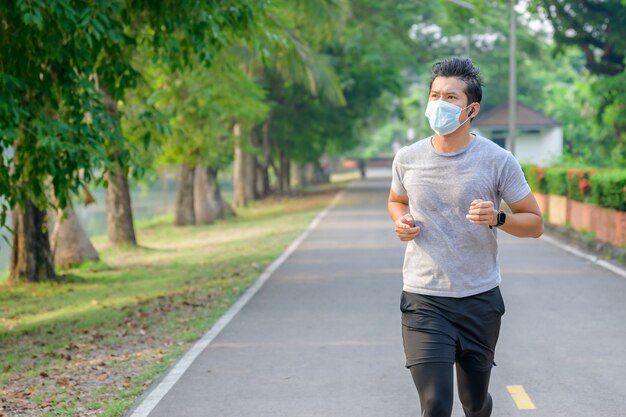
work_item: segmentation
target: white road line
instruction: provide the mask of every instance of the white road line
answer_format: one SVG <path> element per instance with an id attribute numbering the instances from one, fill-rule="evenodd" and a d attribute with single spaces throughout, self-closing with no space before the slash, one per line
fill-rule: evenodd
<path id="1" fill-rule="evenodd" d="M 327 214 L 339 201 L 350 185 L 336 195 L 329 205 L 316 216 L 305 231 L 295 240 L 289 246 L 275 261 L 270 264 L 254 283 L 230 308 L 194 346 L 187 352 L 162 380 L 133 411 L 129 417 L 147 417 L 150 413 L 165 396 L 201 353 L 215 338 L 258 291 L 272 275 L 310 234 Z"/>
<path id="2" fill-rule="evenodd" d="M 610 263 L 595 256 L 584 252 L 572 246 L 563 243 L 556 239 L 543 235 L 540 239 L 545 241 L 558 247 L 574 255 L 592 262 L 626 279 L 626 270 Z"/>

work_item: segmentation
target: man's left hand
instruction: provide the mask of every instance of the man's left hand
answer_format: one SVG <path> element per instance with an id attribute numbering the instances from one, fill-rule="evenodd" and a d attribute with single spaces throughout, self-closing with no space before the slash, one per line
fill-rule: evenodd
<path id="1" fill-rule="evenodd" d="M 498 211 L 494 207 L 494 203 L 490 201 L 486 201 L 478 199 L 471 202 L 469 211 L 466 217 L 471 223 L 479 225 L 491 226 L 495 226 L 497 222 Z"/>

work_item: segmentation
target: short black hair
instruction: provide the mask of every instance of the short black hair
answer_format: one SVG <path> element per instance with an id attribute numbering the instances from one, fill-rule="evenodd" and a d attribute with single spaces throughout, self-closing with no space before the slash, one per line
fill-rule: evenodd
<path id="1" fill-rule="evenodd" d="M 454 58 L 435 63 L 432 68 L 432 76 L 429 89 L 432 89 L 432 84 L 435 78 L 440 77 L 453 77 L 458 78 L 466 84 L 464 91 L 469 100 L 468 105 L 475 102 L 480 103 L 482 99 L 482 88 L 483 82 L 481 77 L 479 68 L 475 66 L 469 58 Z"/>

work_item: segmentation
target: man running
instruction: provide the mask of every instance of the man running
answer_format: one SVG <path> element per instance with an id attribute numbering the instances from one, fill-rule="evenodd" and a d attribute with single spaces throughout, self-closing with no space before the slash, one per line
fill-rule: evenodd
<path id="1" fill-rule="evenodd" d="M 458 390 L 466 417 L 487 417 L 491 415 L 492 402 L 488 387 L 501 320 L 505 307 L 499 288 L 501 280 L 497 256 L 497 229 L 519 237 L 540 237 L 543 232 L 543 222 L 540 210 L 517 162 L 512 154 L 491 141 L 470 132 L 470 121 L 479 114 L 482 95 L 482 82 L 478 70 L 469 59 L 454 58 L 433 65 L 426 116 L 435 134 L 400 150 L 394 158 L 392 183 L 387 208 L 395 224 L 395 231 L 400 240 L 407 242 L 403 270 L 403 291 L 401 296 L 402 330 L 406 362 L 417 389 L 424 417 L 449 417 L 452 411 L 453 399 L 453 366 L 456 366 Z M 500 210 L 500 200 L 507 202 L 511 214 Z"/>

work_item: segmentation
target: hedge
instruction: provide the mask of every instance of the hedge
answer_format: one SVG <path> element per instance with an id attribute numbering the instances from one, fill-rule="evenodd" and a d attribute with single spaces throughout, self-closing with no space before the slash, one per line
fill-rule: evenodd
<path id="1" fill-rule="evenodd" d="M 626 169 L 617 169 L 600 171 L 592 169 L 577 169 L 562 167 L 542 167 L 530 165 L 523 165 L 522 168 L 532 191 L 547 194 L 553 194 L 565 196 L 576 201 L 589 202 L 604 207 L 622 211 L 626 211 Z"/>
<path id="2" fill-rule="evenodd" d="M 522 165 L 522 169 L 525 175 L 527 181 L 532 191 L 542 193 L 547 193 L 547 187 L 544 172 L 544 168 L 538 166 L 532 165 Z"/>
<path id="3" fill-rule="evenodd" d="M 590 202 L 597 205 L 604 207 L 622 211 L 626 211 L 626 170 L 612 171 L 603 172 L 592 175 L 590 179 L 591 185 L 591 191 Z"/>
<path id="4" fill-rule="evenodd" d="M 568 185 L 567 196 L 573 200 L 583 202 L 588 202 L 590 197 L 591 184 L 590 177 L 598 172 L 597 170 L 583 169 L 574 169 L 576 168 L 568 170 L 568 174 L 567 187 Z"/>
<path id="5" fill-rule="evenodd" d="M 558 195 L 563 196 L 567 196 L 568 188 L 568 177 L 567 179 L 568 168 L 558 167 L 553 167 L 544 171 L 548 194 Z"/>

